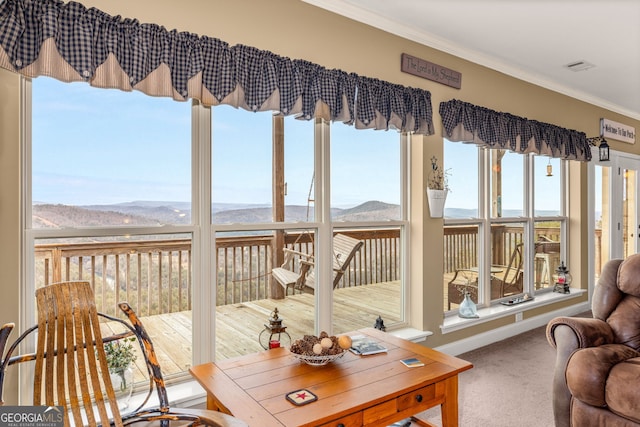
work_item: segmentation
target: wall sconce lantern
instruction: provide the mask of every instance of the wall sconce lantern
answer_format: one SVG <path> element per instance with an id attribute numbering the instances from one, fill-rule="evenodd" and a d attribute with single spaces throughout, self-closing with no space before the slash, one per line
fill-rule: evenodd
<path id="1" fill-rule="evenodd" d="M 555 279 L 555 283 L 554 287 L 553 292 L 568 294 L 570 293 L 570 285 L 572 280 L 572 276 L 570 275 L 569 271 L 562 261 L 556 270 Z"/>
<path id="2" fill-rule="evenodd" d="M 546 167 L 546 176 L 548 177 L 552 177 L 553 175 L 553 168 L 551 163 L 551 159 L 549 159 L 549 162 L 547 166 Z"/>
<path id="3" fill-rule="evenodd" d="M 599 146 L 599 160 L 602 161 L 609 161 L 609 146 L 605 139 L 603 137 Z"/>
<path id="4" fill-rule="evenodd" d="M 264 324 L 265 328 L 260 333 L 258 339 L 261 345 L 265 350 L 267 349 L 289 346 L 291 342 L 291 337 L 286 331 L 286 327 L 282 325 L 282 320 L 278 315 L 277 306 L 272 313 L 268 324 Z M 282 343 L 284 338 L 287 343 Z"/>
<path id="5" fill-rule="evenodd" d="M 600 137 L 587 138 L 588 143 L 593 146 L 598 146 L 599 158 L 600 161 L 609 161 L 610 148 L 606 140 L 602 136 L 598 136 Z M 599 145 L 596 144 L 599 143 Z"/>

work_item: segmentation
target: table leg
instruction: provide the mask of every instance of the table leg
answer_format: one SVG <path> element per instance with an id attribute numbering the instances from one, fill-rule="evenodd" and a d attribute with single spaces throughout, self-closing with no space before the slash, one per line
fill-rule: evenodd
<path id="1" fill-rule="evenodd" d="M 441 383 L 444 388 L 444 401 L 441 406 L 442 422 L 443 427 L 458 427 L 458 379 L 457 375 L 447 379 Z"/>

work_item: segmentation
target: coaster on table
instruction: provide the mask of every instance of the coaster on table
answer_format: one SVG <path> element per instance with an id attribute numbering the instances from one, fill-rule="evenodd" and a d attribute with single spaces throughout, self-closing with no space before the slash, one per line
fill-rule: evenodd
<path id="1" fill-rule="evenodd" d="M 285 398 L 295 405 L 303 405 L 317 400 L 317 396 L 308 390 L 304 389 L 301 389 L 288 393 Z"/>

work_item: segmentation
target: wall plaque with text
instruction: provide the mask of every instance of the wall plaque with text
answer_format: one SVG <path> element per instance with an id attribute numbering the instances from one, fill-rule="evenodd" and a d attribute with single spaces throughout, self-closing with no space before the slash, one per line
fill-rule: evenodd
<path id="1" fill-rule="evenodd" d="M 443 84 L 458 89 L 462 88 L 461 87 L 462 74 L 461 73 L 407 54 L 403 53 L 401 56 L 401 71 Z"/>
<path id="2" fill-rule="evenodd" d="M 600 122 L 601 130 L 601 136 L 621 141 L 632 144 L 635 144 L 636 135 L 636 131 L 634 127 L 610 120 L 609 119 L 601 118 Z"/>

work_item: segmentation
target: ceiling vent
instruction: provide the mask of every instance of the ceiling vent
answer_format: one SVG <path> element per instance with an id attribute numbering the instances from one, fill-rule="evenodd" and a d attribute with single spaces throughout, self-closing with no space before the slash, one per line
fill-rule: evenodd
<path id="1" fill-rule="evenodd" d="M 565 65 L 565 67 L 572 71 L 576 72 L 588 70 L 589 69 L 595 67 L 595 65 L 585 61 L 576 61 Z"/>

